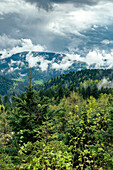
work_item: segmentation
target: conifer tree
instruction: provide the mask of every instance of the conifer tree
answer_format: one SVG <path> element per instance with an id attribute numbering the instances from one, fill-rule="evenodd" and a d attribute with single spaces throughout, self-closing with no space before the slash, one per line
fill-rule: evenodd
<path id="1" fill-rule="evenodd" d="M 1 94 L 0 97 L 0 106 L 2 103 Z"/>
<path id="2" fill-rule="evenodd" d="M 92 96 L 96 98 L 96 100 L 99 96 L 99 94 L 97 86 L 98 85 L 94 85 L 92 89 Z"/>
<path id="3" fill-rule="evenodd" d="M 6 105 L 10 104 L 10 101 L 7 95 L 5 95 L 3 99 L 3 104 Z"/>
<path id="4" fill-rule="evenodd" d="M 12 111 L 12 117 L 8 118 L 10 119 L 10 125 L 12 126 L 12 130 L 14 131 L 17 137 L 19 141 L 21 136 L 22 141 L 21 139 L 22 142 L 33 141 L 34 139 L 35 134 L 34 130 L 41 124 L 44 118 L 44 114 L 40 99 L 37 92 L 34 90 L 32 85 L 31 84 L 31 78 L 32 80 L 31 74 L 29 78 L 30 80 L 30 84 L 27 88 L 26 86 L 26 92 L 23 93 L 22 98 L 17 96 L 14 97 L 15 103 L 15 107 Z"/>
<path id="5" fill-rule="evenodd" d="M 48 107 L 49 101 L 48 97 L 42 97 L 42 99 L 39 97 L 38 92 L 35 91 L 31 83 L 32 78 L 31 74 L 31 70 L 30 68 L 30 73 L 29 80 L 30 82 L 28 87 L 26 87 L 26 91 L 19 97 L 20 96 L 15 96 L 13 97 L 15 102 L 14 106 L 15 106 L 12 111 L 12 116 L 10 116 L 10 124 L 12 128 L 12 131 L 14 131 L 18 141 L 22 143 L 25 143 L 29 141 L 33 141 L 32 142 L 36 140 L 35 135 L 36 137 L 36 131 L 40 126 L 45 119 L 45 116 L 48 112 Z"/>
<path id="6" fill-rule="evenodd" d="M 64 92 L 62 86 L 60 86 L 57 92 L 57 97 L 58 95 L 59 99 L 62 99 L 64 94 Z"/>
<path id="7" fill-rule="evenodd" d="M 86 89 L 86 96 L 84 96 L 89 98 L 91 95 L 91 87 L 89 85 Z"/>

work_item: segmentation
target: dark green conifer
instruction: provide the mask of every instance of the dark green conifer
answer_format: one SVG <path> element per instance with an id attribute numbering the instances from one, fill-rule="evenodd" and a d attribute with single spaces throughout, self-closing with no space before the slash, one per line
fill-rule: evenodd
<path id="1" fill-rule="evenodd" d="M 0 106 L 2 103 L 1 94 L 0 97 Z"/>
<path id="2" fill-rule="evenodd" d="M 8 96 L 6 94 L 3 99 L 3 104 L 6 106 L 10 105 L 10 101 Z"/>
<path id="3" fill-rule="evenodd" d="M 89 98 L 91 95 L 91 87 L 89 85 L 86 89 L 86 96 L 85 97 Z"/>
<path id="4" fill-rule="evenodd" d="M 22 97 L 15 96 L 14 98 L 15 102 L 15 107 L 12 112 L 13 112 L 13 116 L 10 119 L 10 123 L 12 127 L 12 130 L 16 133 L 16 137 L 17 135 L 19 142 L 20 140 L 20 136 L 23 136 L 22 141 L 23 142 L 32 141 L 36 140 L 34 138 L 35 134 L 35 130 L 41 125 L 45 115 L 47 107 L 46 104 L 47 103 L 45 99 L 45 101 L 41 101 L 40 97 L 39 97 L 37 92 L 34 90 L 32 84 L 31 86 L 31 81 L 32 77 L 30 72 L 30 78 L 29 76 L 30 83 L 28 87 L 26 87 L 26 92 L 23 93 Z"/>
<path id="5" fill-rule="evenodd" d="M 64 95 L 64 92 L 62 86 L 60 86 L 57 92 L 57 97 L 58 95 L 59 99 L 62 99 Z"/>
<path id="6" fill-rule="evenodd" d="M 99 96 L 99 92 L 96 84 L 95 84 L 92 89 L 92 96 L 96 98 L 96 100 Z"/>

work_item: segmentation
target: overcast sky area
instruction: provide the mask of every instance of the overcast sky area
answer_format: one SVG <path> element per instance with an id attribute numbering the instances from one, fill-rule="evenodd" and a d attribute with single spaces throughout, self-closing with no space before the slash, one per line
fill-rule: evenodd
<path id="1" fill-rule="evenodd" d="M 86 56 L 90 63 L 91 61 L 91 57 L 93 56 L 97 62 L 101 60 L 99 55 L 105 56 L 106 54 L 108 59 L 110 56 L 110 62 L 113 58 L 113 0 L 0 0 L 0 51 L 12 51 L 12 53 L 17 52 L 29 50 L 27 51 L 48 51 L 74 54 L 77 53 L 84 57 Z M 89 56 L 90 53 L 92 56 Z"/>

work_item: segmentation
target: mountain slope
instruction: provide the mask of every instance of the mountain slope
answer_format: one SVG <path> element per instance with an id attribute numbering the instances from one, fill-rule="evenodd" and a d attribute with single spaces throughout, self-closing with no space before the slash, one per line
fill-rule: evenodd
<path id="1" fill-rule="evenodd" d="M 4 76 L 4 77 L 18 81 L 18 80 L 23 82 L 28 85 L 28 79 L 27 74 L 28 76 L 30 72 L 30 68 L 29 70 L 30 66 L 31 68 L 33 79 L 33 84 L 40 84 L 50 79 L 58 76 L 62 74 L 65 74 L 71 72 L 89 68 L 90 69 L 95 69 L 97 66 L 96 62 L 90 65 L 89 65 L 86 63 L 81 61 L 77 61 L 77 57 L 79 60 L 79 55 L 77 54 L 70 55 L 68 54 L 63 54 L 51 52 L 35 52 L 31 51 L 33 52 L 24 52 L 13 54 L 14 55 L 8 54 L 7 55 L 1 54 L 0 57 L 0 75 Z M 104 64 L 99 66 L 100 69 L 104 68 L 109 68 L 109 65 L 107 65 L 107 60 L 106 60 L 102 63 Z M 85 58 L 85 55 L 80 58 Z M 90 58 L 92 57 L 91 55 Z"/>
<path id="2" fill-rule="evenodd" d="M 51 79 L 43 84 L 39 86 L 39 84 L 36 88 L 37 90 L 41 89 L 46 90 L 50 88 L 57 89 L 60 87 L 60 86 L 69 88 L 74 87 L 79 87 L 80 83 L 84 83 L 82 82 L 89 80 L 94 80 L 92 81 L 98 80 L 98 82 L 101 81 L 100 85 L 100 86 L 109 87 L 113 87 L 113 69 L 104 70 L 102 69 L 85 69 L 87 70 L 83 70 L 75 72 L 71 72 L 67 74 L 62 74 L 62 75 Z M 101 85 L 101 83 L 102 83 L 104 84 Z M 104 79 L 104 83 L 103 81 Z"/>
<path id="3" fill-rule="evenodd" d="M 10 96 L 10 94 L 11 96 L 13 92 L 17 93 L 21 93 L 21 92 L 25 91 L 25 87 L 23 86 L 26 84 L 20 81 L 16 81 L 8 79 L 2 76 L 0 76 L 0 95 L 6 95 L 6 94 Z"/>
<path id="4" fill-rule="evenodd" d="M 29 68 L 31 67 L 33 77 L 33 81 L 36 85 L 36 83 L 41 83 L 48 80 L 52 78 L 60 75 L 64 73 L 67 73 L 71 71 L 76 71 L 79 69 L 83 69 L 87 68 L 87 64 L 84 62 L 79 62 L 75 60 L 75 58 L 70 57 L 63 54 L 54 53 L 46 52 L 23 52 L 21 53 L 14 54 L 11 56 L 4 56 L 8 58 L 4 58 L 3 54 L 2 56 L 1 54 L 0 61 L 0 66 L 1 70 L 0 71 L 0 75 L 7 77 L 11 79 L 18 79 L 22 81 L 27 82 L 28 80 L 29 79 L 25 76 L 29 74 Z"/>
<path id="5" fill-rule="evenodd" d="M 13 81 L 8 79 L 1 76 L 0 77 L 0 95 L 4 95 L 7 94 L 11 87 L 12 89 L 13 86 Z"/>
<path id="6" fill-rule="evenodd" d="M 51 88 L 55 90 L 57 90 L 60 86 L 64 87 L 69 88 L 79 87 L 80 83 L 84 83 L 86 81 L 93 80 L 93 81 L 97 80 L 99 89 L 100 88 L 103 87 L 109 87 L 113 88 L 113 69 L 104 70 L 100 69 L 86 69 L 81 71 L 66 73 L 68 74 L 63 74 L 57 77 L 55 77 L 46 82 L 41 85 L 36 85 L 35 88 L 37 91 L 41 89 L 46 90 Z M 26 82 L 19 81 L 19 79 L 16 80 L 18 81 L 12 80 L 8 80 L 10 79 L 5 78 L 2 76 L 0 76 L 0 93 L 1 95 L 5 95 L 6 94 L 11 95 L 13 91 L 16 93 L 20 93 L 24 91 L 25 90 L 24 86 L 26 85 Z M 27 81 L 29 82 L 28 78 L 27 76 Z"/>

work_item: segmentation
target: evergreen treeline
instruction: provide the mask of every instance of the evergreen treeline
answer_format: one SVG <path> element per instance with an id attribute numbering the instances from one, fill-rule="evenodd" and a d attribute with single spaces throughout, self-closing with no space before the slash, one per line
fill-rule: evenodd
<path id="1" fill-rule="evenodd" d="M 108 70 L 102 69 L 85 69 L 87 70 L 83 70 L 75 72 L 71 72 L 67 74 L 62 74 L 62 75 L 51 79 L 40 86 L 39 85 L 35 88 L 38 90 L 43 89 L 44 91 L 51 88 L 51 89 L 56 90 L 61 86 L 64 88 L 71 88 L 71 87 L 75 88 L 81 86 L 79 85 L 85 81 L 91 80 L 95 81 L 98 80 L 98 84 L 103 78 L 105 78 L 109 81 L 113 81 L 113 69 L 106 69 Z"/>
<path id="2" fill-rule="evenodd" d="M 106 94 L 113 94 L 113 89 L 111 88 L 106 87 L 106 88 L 101 87 L 99 90 L 97 84 L 94 84 L 96 83 L 92 81 L 92 85 L 86 84 L 86 81 L 85 83 L 86 87 L 84 87 L 84 84 L 81 84 L 78 88 L 76 87 L 71 86 L 70 88 L 66 88 L 61 86 L 55 90 L 52 89 L 54 88 L 50 88 L 44 91 L 43 88 L 41 91 L 40 89 L 38 93 L 40 97 L 43 97 L 43 95 L 49 97 L 50 99 L 54 98 L 56 102 L 56 103 L 60 103 L 59 102 L 65 95 L 65 97 L 69 97 L 72 91 L 79 93 L 79 95 L 80 95 L 85 99 L 90 98 L 90 96 L 92 96 L 97 99 L 98 99 L 101 93 Z"/>
<path id="3" fill-rule="evenodd" d="M 44 91 L 35 91 L 32 86 L 26 87 L 26 91 L 24 93 L 16 95 L 13 92 L 11 103 L 6 100 L 3 105 L 1 100 L 0 109 L 0 169 L 11 170 L 29 170 L 70 170 L 74 169 L 81 170 L 87 169 L 91 170 L 96 169 L 102 170 L 113 169 L 113 94 L 111 89 L 108 94 L 98 94 L 98 97 L 94 98 L 89 92 L 89 88 L 94 88 L 99 91 L 93 82 L 93 86 L 88 86 L 84 89 L 87 93 L 82 93 L 83 84 L 76 90 L 74 86 L 69 89 L 60 87 L 57 91 Z"/>
<path id="4" fill-rule="evenodd" d="M 71 72 L 67 74 L 64 74 L 60 76 L 53 78 L 41 85 L 34 86 L 37 91 L 40 90 L 44 90 L 44 92 L 49 89 L 53 90 L 54 91 L 58 91 L 59 87 L 61 87 L 67 89 L 75 89 L 79 87 L 80 87 L 81 83 L 84 83 L 86 80 L 86 82 L 90 80 L 95 81 L 97 80 L 98 82 L 96 83 L 99 83 L 104 78 L 110 82 L 111 81 L 113 81 L 113 70 L 111 69 L 106 70 L 98 69 L 87 70 L 83 70 L 75 72 Z M 25 90 L 24 86 L 28 84 L 28 82 L 23 82 L 18 80 L 20 79 L 14 81 L 13 79 L 13 81 L 1 76 L 0 77 L 0 94 L 3 96 L 7 94 L 8 96 L 12 96 L 11 95 L 13 91 L 16 93 L 21 93 L 25 91 Z M 110 85 L 107 86 L 110 87 Z M 113 84 L 112 85 L 113 87 Z M 85 88 L 86 90 L 86 87 Z"/>

